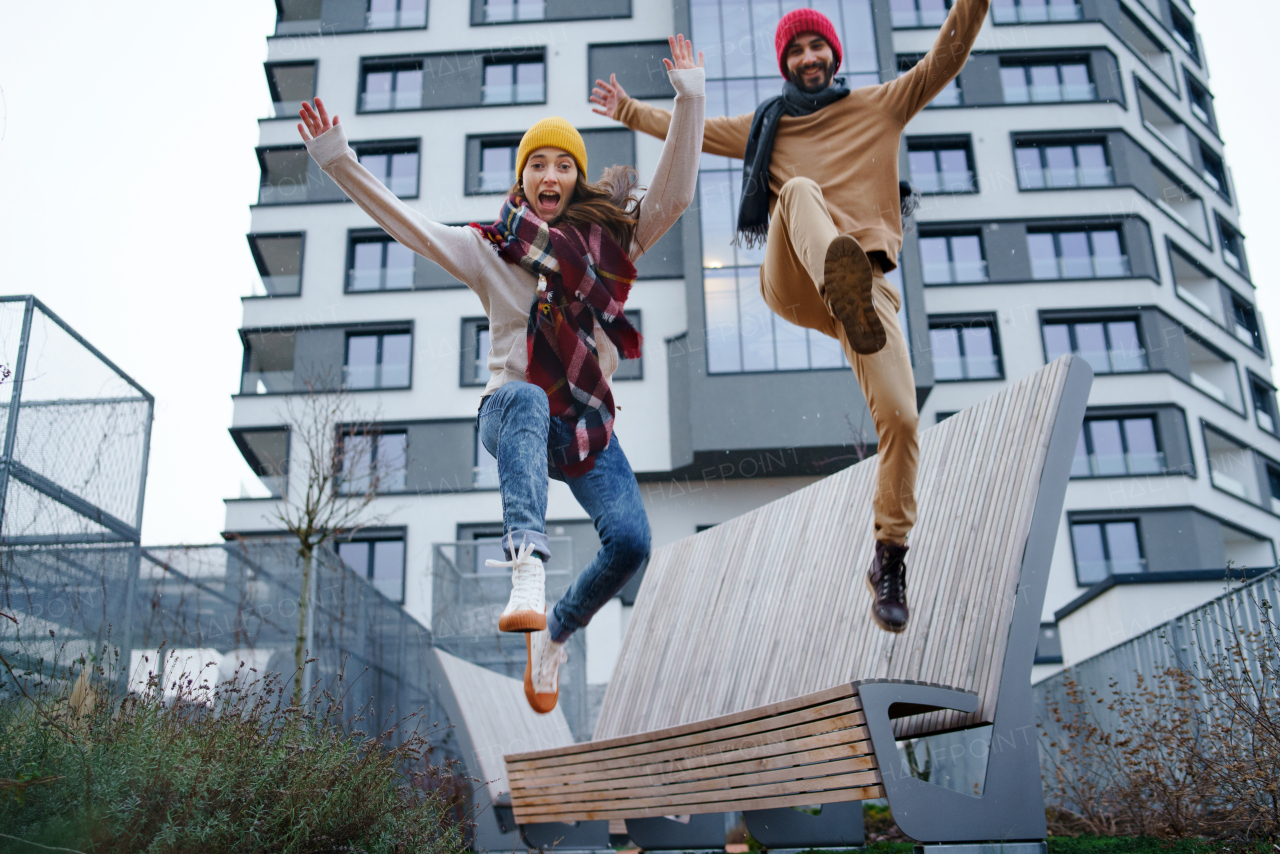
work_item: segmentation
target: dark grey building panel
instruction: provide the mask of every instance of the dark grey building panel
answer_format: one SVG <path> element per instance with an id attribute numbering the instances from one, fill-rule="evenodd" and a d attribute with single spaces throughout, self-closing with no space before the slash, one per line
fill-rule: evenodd
<path id="1" fill-rule="evenodd" d="M 683 228 L 683 216 L 636 262 L 638 279 L 681 278 L 684 274 Z"/>
<path id="2" fill-rule="evenodd" d="M 300 329 L 296 334 L 294 373 L 294 390 L 304 392 L 310 389 L 335 389 L 342 386 L 346 331 L 341 328 Z"/>
<path id="3" fill-rule="evenodd" d="M 994 282 L 1032 281 L 1031 261 L 1027 250 L 1027 229 L 1025 223 L 1009 222 L 985 224 L 982 229 L 982 238 L 988 266 L 990 280 Z"/>
<path id="4" fill-rule="evenodd" d="M 1126 103 L 1123 84 L 1120 73 L 1117 58 L 1110 51 L 1103 49 L 1094 49 L 1089 52 L 1089 61 L 1091 74 L 1093 78 L 1097 93 L 1097 99 L 1101 101 L 1114 101 L 1122 104 Z"/>
<path id="5" fill-rule="evenodd" d="M 588 160 L 588 181 L 593 183 L 599 180 L 605 168 L 615 165 L 635 166 L 635 132 L 624 128 L 611 129 L 581 130 Z"/>
<path id="6" fill-rule="evenodd" d="M 967 61 L 959 76 L 959 83 L 963 96 L 963 103 L 967 106 L 984 106 L 999 105 L 1004 103 L 1003 87 L 1001 81 L 999 56 L 992 54 L 978 54 L 974 53 Z"/>
<path id="7" fill-rule="evenodd" d="M 1135 217 L 1129 217 L 1122 221 L 1123 244 L 1128 255 L 1132 277 L 1145 277 L 1159 281 L 1160 277 L 1156 259 L 1149 225 L 1143 220 Z"/>
<path id="8" fill-rule="evenodd" d="M 1190 383 L 1190 358 L 1183 327 L 1170 317 L 1157 309 L 1143 309 L 1141 313 L 1141 326 L 1150 369 L 1154 371 L 1167 371 Z"/>
<path id="9" fill-rule="evenodd" d="M 631 18 L 631 0 L 545 0 L 544 13 L 541 21 L 561 21 L 595 19 Z M 504 21 L 487 21 L 485 13 L 485 0 L 471 0 L 471 25 L 509 23 Z M 536 21 L 512 21 L 511 23 L 536 23 Z"/>
<path id="10" fill-rule="evenodd" d="M 1157 189 L 1152 164 L 1152 158 L 1145 148 L 1122 131 L 1113 131 L 1106 134 L 1109 156 L 1117 185 L 1134 187 L 1150 199 L 1156 198 Z"/>
<path id="11" fill-rule="evenodd" d="M 466 107 L 481 104 L 483 99 L 484 63 L 485 54 L 477 51 L 423 56 L 423 107 L 434 108 Z"/>
<path id="12" fill-rule="evenodd" d="M 408 452 L 406 479 L 406 488 L 409 492 L 424 493 L 448 493 L 472 490 L 474 465 L 475 419 L 410 424 L 406 427 Z"/>
<path id="13" fill-rule="evenodd" d="M 367 0 L 322 0 L 321 9 L 322 32 L 357 32 L 365 29 L 368 5 Z"/>
<path id="14" fill-rule="evenodd" d="M 614 74 L 629 96 L 637 99 L 660 98 L 672 98 L 676 95 L 661 59 L 671 56 L 667 41 L 626 42 L 588 45 L 588 74 L 587 85 L 588 95 L 596 79 L 609 80 L 610 74 Z"/>

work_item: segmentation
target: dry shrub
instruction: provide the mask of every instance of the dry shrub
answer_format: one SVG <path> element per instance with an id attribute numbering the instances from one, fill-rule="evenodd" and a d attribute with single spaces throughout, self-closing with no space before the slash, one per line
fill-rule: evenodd
<path id="1" fill-rule="evenodd" d="M 30 851 L 32 843 L 97 854 L 136 852 L 336 852 L 461 854 L 467 847 L 466 825 L 459 807 L 460 786 L 450 770 L 430 763 L 431 744 L 413 714 L 371 737 L 352 725 L 362 721 L 342 716 L 342 704 L 323 691 L 313 694 L 306 706 L 286 706 L 289 684 L 274 675 L 258 682 L 247 673 L 204 692 L 188 682 L 173 699 L 163 700 L 159 691 L 115 697 L 102 680 L 91 686 L 91 667 L 83 666 L 75 684 L 14 674 L 0 689 L 0 851 Z"/>
<path id="2" fill-rule="evenodd" d="M 1261 617 L 1257 629 L 1245 629 L 1241 610 L 1230 612 L 1227 623 L 1210 625 L 1204 634 L 1220 637 L 1211 648 L 1192 647 L 1193 657 L 1148 679 L 1139 673 L 1133 690 L 1123 691 L 1114 680 L 1104 689 L 1087 688 L 1067 678 L 1065 704 L 1049 703 L 1050 721 L 1041 722 L 1045 785 L 1052 833 L 1061 835 L 1148 836 L 1164 839 L 1208 837 L 1230 846 L 1247 840 L 1280 843 L 1280 644 L 1269 601 L 1258 601 L 1249 593 L 1252 606 Z"/>

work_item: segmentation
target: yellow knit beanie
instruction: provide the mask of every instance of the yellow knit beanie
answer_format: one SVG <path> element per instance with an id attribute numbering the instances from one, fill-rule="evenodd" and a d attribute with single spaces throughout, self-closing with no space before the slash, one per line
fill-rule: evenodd
<path id="1" fill-rule="evenodd" d="M 551 117 L 535 123 L 524 135 L 518 147 L 516 177 L 520 181 L 528 155 L 537 149 L 546 146 L 560 148 L 573 156 L 585 180 L 587 170 L 587 155 L 583 139 L 577 130 L 567 121 L 560 117 Z"/>

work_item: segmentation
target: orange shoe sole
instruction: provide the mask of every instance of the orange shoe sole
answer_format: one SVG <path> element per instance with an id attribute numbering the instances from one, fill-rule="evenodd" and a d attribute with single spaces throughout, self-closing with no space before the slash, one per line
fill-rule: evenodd
<path id="1" fill-rule="evenodd" d="M 884 348 L 887 342 L 887 334 L 874 307 L 872 291 L 873 273 L 871 261 L 857 241 L 851 236 L 842 234 L 836 237 L 827 249 L 824 264 L 824 280 L 821 293 L 844 328 L 850 347 L 859 354 L 873 354 Z"/>
<path id="2" fill-rule="evenodd" d="M 526 633 L 544 630 L 546 626 L 546 613 L 529 610 L 523 610 L 500 616 L 499 621 L 499 630 L 503 632 Z"/>
<path id="3" fill-rule="evenodd" d="M 526 635 L 526 646 L 527 656 L 523 682 L 525 696 L 531 708 L 538 714 L 547 714 L 554 709 L 558 701 L 558 689 L 554 694 L 539 693 L 535 692 L 532 681 L 532 670 L 531 639 L 530 635 Z"/>

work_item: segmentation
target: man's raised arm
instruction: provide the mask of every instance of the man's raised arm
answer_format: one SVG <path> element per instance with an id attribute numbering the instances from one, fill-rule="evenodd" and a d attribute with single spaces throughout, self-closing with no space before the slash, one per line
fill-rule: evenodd
<path id="1" fill-rule="evenodd" d="M 614 75 L 610 75 L 610 81 L 597 80 L 590 99 L 595 113 L 617 120 L 632 130 L 637 130 L 665 140 L 671 120 L 671 112 L 629 97 Z M 708 153 L 741 159 L 744 155 L 753 113 L 730 117 L 706 118 L 702 150 Z"/>
<path id="2" fill-rule="evenodd" d="M 936 97 L 959 73 L 967 60 L 988 12 L 990 0 L 956 0 L 932 49 L 910 70 L 884 87 L 887 109 L 905 124 Z"/>

